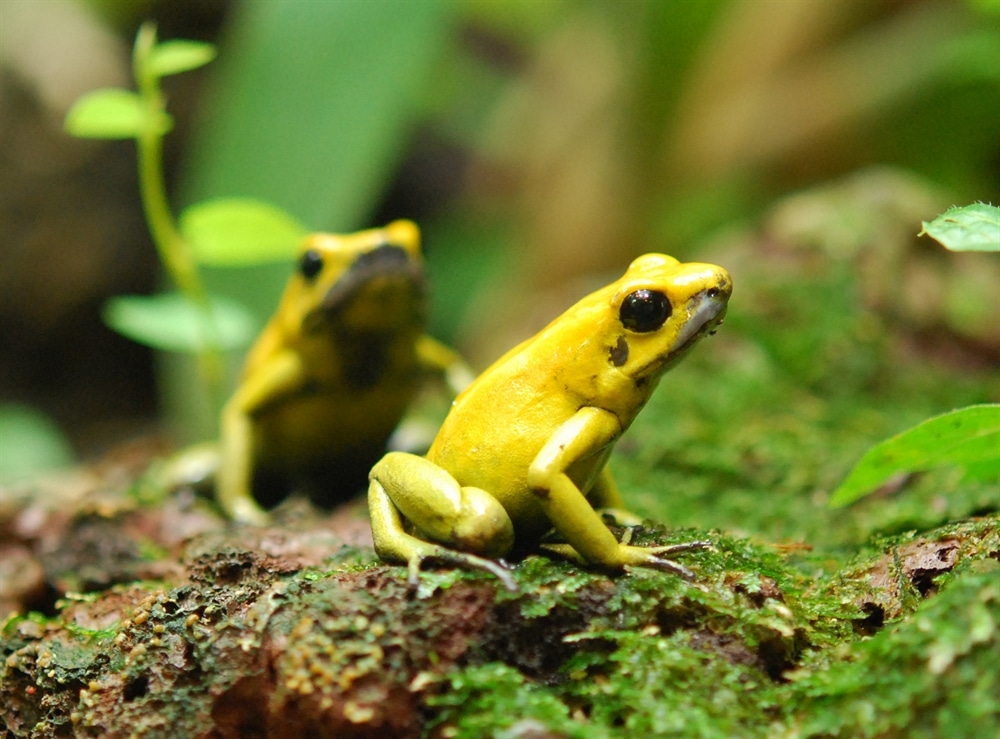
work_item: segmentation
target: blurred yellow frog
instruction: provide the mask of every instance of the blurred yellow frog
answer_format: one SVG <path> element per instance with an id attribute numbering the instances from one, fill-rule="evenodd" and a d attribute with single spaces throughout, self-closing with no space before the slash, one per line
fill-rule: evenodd
<path id="1" fill-rule="evenodd" d="M 726 269 L 709 264 L 684 263 L 663 254 L 648 254 L 634 260 L 622 278 L 582 299 L 532 338 L 510 350 L 461 393 L 425 457 L 390 451 L 370 472 L 369 503 L 375 547 L 381 559 L 408 563 L 410 586 L 416 586 L 423 561 L 430 559 L 485 570 L 497 576 L 509 589 L 516 589 L 509 571 L 493 559 L 534 547 L 551 528 L 567 542 L 543 547 L 577 561 L 617 571 L 628 565 L 661 569 L 691 579 L 690 570 L 661 555 L 708 546 L 706 541 L 662 547 L 640 547 L 617 541 L 595 508 L 621 509 L 621 498 L 605 466 L 613 447 L 648 400 L 664 372 L 678 362 L 702 336 L 713 333 L 724 319 L 733 283 Z"/>
<path id="2" fill-rule="evenodd" d="M 262 505 L 271 506 L 292 490 L 307 492 L 314 501 L 328 505 L 364 489 L 368 471 L 386 450 L 386 443 L 416 393 L 422 377 L 427 371 L 443 373 L 456 393 L 471 378 L 457 354 L 424 334 L 425 292 L 419 229 L 412 222 L 400 220 L 383 227 L 349 235 L 313 234 L 301 246 L 296 270 L 286 288 L 277 310 L 250 351 L 238 387 L 222 411 L 216 493 L 218 501 L 228 514 L 239 521 L 261 524 L 268 519 Z"/>

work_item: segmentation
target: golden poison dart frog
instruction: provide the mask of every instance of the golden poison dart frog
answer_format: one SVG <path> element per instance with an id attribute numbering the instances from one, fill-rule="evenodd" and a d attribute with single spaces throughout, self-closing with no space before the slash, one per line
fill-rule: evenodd
<path id="1" fill-rule="evenodd" d="M 423 560 L 436 560 L 493 572 L 509 589 L 516 589 L 509 572 L 493 559 L 534 547 L 551 528 L 567 543 L 542 546 L 562 556 L 615 571 L 629 565 L 661 569 L 691 579 L 691 571 L 662 555 L 708 546 L 706 541 L 662 547 L 640 547 L 617 541 L 595 508 L 621 508 L 621 498 L 605 466 L 613 447 L 653 393 L 662 375 L 686 354 L 700 338 L 715 331 L 725 316 L 732 285 L 728 271 L 706 263 L 682 263 L 670 256 L 650 253 L 634 260 L 622 278 L 582 299 L 532 338 L 509 350 L 458 396 L 426 456 L 390 451 L 370 472 L 369 503 L 375 549 L 383 560 L 408 563 L 410 586 L 416 586 Z"/>
<path id="2" fill-rule="evenodd" d="M 238 387 L 222 411 L 216 497 L 228 514 L 242 522 L 263 523 L 267 517 L 260 503 L 271 506 L 292 489 L 305 491 L 317 502 L 329 504 L 363 489 L 370 466 L 385 452 L 386 443 L 417 390 L 423 373 L 429 370 L 444 373 L 456 390 L 461 389 L 464 364 L 455 353 L 424 334 L 425 295 L 419 229 L 410 221 L 396 221 L 385 227 L 348 235 L 316 234 L 308 236 L 301 248 L 296 269 L 285 290 L 277 310 L 250 351 Z"/>

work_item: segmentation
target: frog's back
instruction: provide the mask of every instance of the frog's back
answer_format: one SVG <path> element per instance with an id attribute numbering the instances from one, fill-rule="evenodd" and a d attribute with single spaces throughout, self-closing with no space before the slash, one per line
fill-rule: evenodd
<path id="1" fill-rule="evenodd" d="M 527 486 L 527 470 L 540 450 L 559 426 L 573 415 L 579 406 L 575 397 L 563 392 L 553 392 L 545 385 L 553 379 L 551 374 L 537 365 L 527 341 L 500 359 L 458 398 L 427 454 L 428 458 L 453 475 L 461 485 L 482 488 L 499 500 L 515 522 L 538 519 L 538 506 Z"/>

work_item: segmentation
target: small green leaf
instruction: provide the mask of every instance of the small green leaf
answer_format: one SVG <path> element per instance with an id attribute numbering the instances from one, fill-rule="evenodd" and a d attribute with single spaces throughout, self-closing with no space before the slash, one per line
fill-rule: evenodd
<path id="1" fill-rule="evenodd" d="M 250 199 L 225 198 L 206 201 L 185 209 L 180 218 L 180 229 L 191 245 L 197 260 L 204 264 L 219 266 L 243 266 L 291 260 L 298 245 L 307 232 L 306 228 L 283 210 L 262 202 Z"/>
<path id="2" fill-rule="evenodd" d="M 928 234 L 951 251 L 979 251 L 996 252 L 1000 251 L 1000 208 L 988 204 L 978 203 L 968 206 L 952 208 L 930 222 L 923 222 L 923 229 L 919 235 Z"/>
<path id="3" fill-rule="evenodd" d="M 148 69 L 151 74 L 160 78 L 196 69 L 212 61 L 216 55 L 216 50 L 213 45 L 201 42 L 180 39 L 166 41 L 153 47 L 152 51 L 148 60 Z"/>
<path id="4" fill-rule="evenodd" d="M 964 467 L 976 479 L 1000 478 L 1000 404 L 986 404 L 964 408 L 934 417 L 871 448 L 863 457 L 847 478 L 834 492 L 829 503 L 831 507 L 840 507 L 858 500 L 896 474 L 926 470 L 949 465 Z"/>
<path id="5" fill-rule="evenodd" d="M 0 456 L 0 484 L 7 484 L 24 480 L 38 473 L 66 467 L 73 463 L 73 452 L 68 442 L 56 424 L 48 417 L 30 407 L 12 404 L 0 406 L 0 448 L 3 452 Z"/>
<path id="6" fill-rule="evenodd" d="M 103 88 L 86 94 L 76 101 L 67 114 L 64 126 L 71 135 L 83 138 L 114 139 L 136 138 L 148 129 L 150 125 L 159 125 L 163 132 L 169 130 L 171 123 L 170 117 L 165 114 L 156 121 L 151 121 L 149 110 L 137 93 L 119 88 Z"/>
<path id="7" fill-rule="evenodd" d="M 240 304 L 213 295 L 210 302 L 210 315 L 180 293 L 173 292 L 147 296 L 118 296 L 105 303 L 103 314 L 104 322 L 118 332 L 137 342 L 160 350 L 182 352 L 196 352 L 210 346 L 222 350 L 244 348 L 255 333 L 255 322 L 247 310 Z"/>

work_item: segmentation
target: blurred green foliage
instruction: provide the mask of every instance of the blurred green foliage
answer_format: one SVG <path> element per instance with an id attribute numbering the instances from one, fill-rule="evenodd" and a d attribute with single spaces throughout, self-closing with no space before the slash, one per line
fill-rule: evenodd
<path id="1" fill-rule="evenodd" d="M 433 318 L 438 333 L 475 340 L 462 321 L 475 322 L 472 287 L 494 282 L 499 295 L 513 286 L 540 288 L 600 269 L 617 269 L 638 253 L 654 249 L 688 255 L 709 230 L 749 218 L 782 193 L 874 163 L 891 163 L 929 176 L 958 202 L 992 198 L 997 190 L 996 141 L 1000 139 L 1000 20 L 979 5 L 933 0 L 908 4 L 840 2 L 787 4 L 713 0 L 695 3 L 554 1 L 504 2 L 426 0 L 413 3 L 233 3 L 220 45 L 220 62 L 212 72 L 184 176 L 184 200 L 247 195 L 278 204 L 313 229 L 351 230 L 372 224 L 407 153 L 426 166 L 396 186 L 444 190 L 420 212 L 391 212 L 421 219 L 435 262 L 459 261 L 468 271 L 434 286 L 444 310 Z M 471 237 L 502 254 L 481 260 L 483 272 L 504 261 L 507 273 L 481 275 L 461 254 Z M 225 287 L 257 300 L 261 316 L 268 312 L 284 277 L 279 270 L 270 289 Z M 388 208 L 406 207 L 405 194 Z"/>
<path id="2" fill-rule="evenodd" d="M 232 20 L 224 36 L 218 75 L 211 83 L 209 115 L 194 141 L 185 189 L 187 199 L 198 200 L 221 195 L 251 196 L 273 203 L 315 228 L 353 228 L 363 222 L 402 154 L 425 89 L 431 86 L 433 65 L 447 37 L 449 3 L 436 0 L 411 3 L 242 3 L 234 6 Z"/>
<path id="3" fill-rule="evenodd" d="M 52 420 L 30 407 L 13 404 L 2 404 L 0 408 L 0 486 L 17 483 L 36 475 L 41 471 L 50 471 L 68 467 L 73 461 L 72 450 Z"/>

